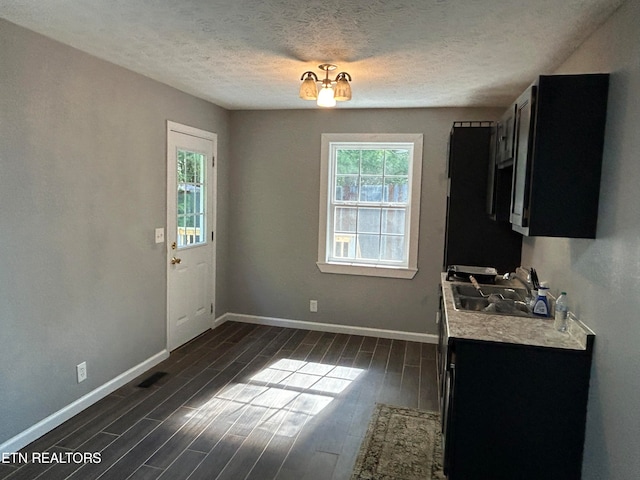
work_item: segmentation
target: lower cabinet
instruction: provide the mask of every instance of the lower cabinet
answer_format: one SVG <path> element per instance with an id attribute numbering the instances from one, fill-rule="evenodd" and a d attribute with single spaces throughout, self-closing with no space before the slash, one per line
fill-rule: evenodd
<path id="1" fill-rule="evenodd" d="M 529 480 L 580 480 L 591 360 L 591 350 L 569 350 L 446 338 L 446 319 L 441 317 L 440 370 L 443 424 L 444 468 L 449 480 Z"/>

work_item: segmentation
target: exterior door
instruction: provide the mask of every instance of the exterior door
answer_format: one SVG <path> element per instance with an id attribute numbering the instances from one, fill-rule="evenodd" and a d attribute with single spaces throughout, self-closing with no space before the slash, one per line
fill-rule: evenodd
<path id="1" fill-rule="evenodd" d="M 211 133 L 174 123 L 168 121 L 167 130 L 167 256 L 167 346 L 170 352 L 213 326 L 214 314 L 215 245 L 214 240 L 215 212 L 215 168 L 214 164 L 217 136 Z"/>

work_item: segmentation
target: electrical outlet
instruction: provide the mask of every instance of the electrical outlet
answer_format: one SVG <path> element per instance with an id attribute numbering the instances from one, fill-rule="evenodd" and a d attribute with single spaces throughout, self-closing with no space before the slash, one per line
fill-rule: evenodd
<path id="1" fill-rule="evenodd" d="M 87 379 L 87 367 L 86 362 L 82 362 L 76 366 L 77 374 L 77 382 L 80 383 Z"/>
<path id="2" fill-rule="evenodd" d="M 318 304 L 317 300 L 310 300 L 310 312 L 314 312 L 314 313 L 318 311 Z"/>

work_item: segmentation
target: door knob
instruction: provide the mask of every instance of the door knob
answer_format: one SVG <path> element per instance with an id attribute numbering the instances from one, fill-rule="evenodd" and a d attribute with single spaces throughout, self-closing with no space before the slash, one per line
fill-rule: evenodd
<path id="1" fill-rule="evenodd" d="M 180 264 L 181 262 L 181 258 L 175 257 L 175 256 L 171 258 L 171 264 Z"/>

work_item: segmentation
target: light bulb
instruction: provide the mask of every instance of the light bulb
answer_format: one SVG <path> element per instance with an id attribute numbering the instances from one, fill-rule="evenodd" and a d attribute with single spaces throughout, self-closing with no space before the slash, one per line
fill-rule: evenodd
<path id="1" fill-rule="evenodd" d="M 336 101 L 334 97 L 334 92 L 333 88 L 329 85 L 329 86 L 324 85 L 321 89 L 318 94 L 317 101 L 317 105 L 323 107 L 333 107 L 336 105 Z"/>

